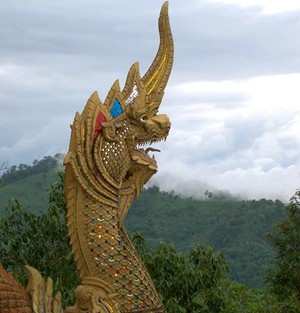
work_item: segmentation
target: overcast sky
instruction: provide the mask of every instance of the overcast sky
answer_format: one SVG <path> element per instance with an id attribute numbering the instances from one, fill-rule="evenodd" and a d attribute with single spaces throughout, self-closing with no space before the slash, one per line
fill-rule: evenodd
<path id="1" fill-rule="evenodd" d="M 172 124 L 171 132 L 166 143 L 154 146 L 162 151 L 156 155 L 160 172 L 151 180 L 165 190 L 181 191 L 190 196 L 202 196 L 205 190 L 223 190 L 249 198 L 278 198 L 287 200 L 300 185 L 300 0 L 201 0 L 179 1 L 170 0 L 169 12 L 175 44 L 175 62 L 160 112 L 169 114 Z M 31 164 L 34 159 L 41 159 L 45 156 L 67 151 L 71 124 L 76 111 L 81 111 L 92 92 L 97 90 L 103 101 L 114 79 L 119 79 L 122 87 L 132 62 L 139 61 L 142 76 L 152 62 L 158 47 L 157 21 L 162 1 L 128 0 L 71 0 L 2 0 L 0 14 L 0 163 L 7 161 L 10 166 L 24 163 Z"/>

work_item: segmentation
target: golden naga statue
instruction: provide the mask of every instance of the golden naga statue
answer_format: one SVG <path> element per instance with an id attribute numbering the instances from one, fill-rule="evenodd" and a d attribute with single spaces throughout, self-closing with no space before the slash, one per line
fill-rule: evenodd
<path id="1" fill-rule="evenodd" d="M 174 47 L 168 16 L 168 2 L 162 6 L 159 21 L 160 45 L 154 61 L 144 76 L 140 76 L 137 62 L 133 64 L 129 71 L 124 90 L 120 90 L 118 80 L 113 84 L 104 103 L 100 101 L 96 91 L 92 94 L 81 114 L 77 113 L 73 122 L 69 149 L 64 162 L 66 167 L 65 180 L 65 194 L 67 205 L 67 216 L 71 245 L 81 279 L 81 285 L 76 288 L 76 304 L 65 309 L 64 313 L 93 313 L 166 312 L 147 271 L 126 233 L 123 223 L 133 199 L 138 197 L 144 185 L 158 169 L 155 158 L 150 156 L 149 151 L 158 151 L 150 147 L 143 150 L 142 146 L 166 139 L 170 129 L 170 123 L 168 117 L 158 111 L 172 67 Z M 60 294 L 52 298 L 52 280 L 45 281 L 33 268 L 28 268 L 29 276 L 29 284 L 24 302 L 32 300 L 32 310 L 25 311 L 7 310 L 7 312 L 61 313 Z M 8 278 L 0 268 L 0 308 L 1 306 L 1 281 Z"/>
<path id="2" fill-rule="evenodd" d="M 168 117 L 163 114 L 157 114 L 170 73 L 173 61 L 173 42 L 168 19 L 167 2 L 162 8 L 159 20 L 160 42 L 158 53 L 146 74 L 141 79 L 137 62 L 132 66 L 129 72 L 124 89 L 120 92 L 119 81 L 114 82 L 103 105 L 96 92 L 92 94 L 81 115 L 77 113 L 73 124 L 69 151 L 65 159 L 66 170 L 65 189 L 68 212 L 67 216 L 72 248 L 80 275 L 83 283 L 76 290 L 77 302 L 74 307 L 65 309 L 67 313 L 80 313 L 85 309 L 89 312 L 165 312 L 162 304 L 147 271 L 137 254 L 122 224 L 132 200 L 139 195 L 143 186 L 158 169 L 154 157 L 149 156 L 148 152 L 155 149 L 149 147 L 145 150 L 140 146 L 165 139 L 169 132 L 170 124 Z"/>

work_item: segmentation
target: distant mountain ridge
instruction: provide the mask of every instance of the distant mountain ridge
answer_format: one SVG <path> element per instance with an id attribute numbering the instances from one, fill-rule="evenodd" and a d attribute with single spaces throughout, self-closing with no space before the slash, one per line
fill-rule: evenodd
<path id="1" fill-rule="evenodd" d="M 54 157 L 50 156 L 46 156 L 41 160 L 34 160 L 32 165 L 27 165 L 22 163 L 17 166 L 15 165 L 12 166 L 3 173 L 1 177 L 3 185 L 7 185 L 33 175 L 40 173 L 44 173 L 50 170 L 58 170 L 59 166 L 62 170 L 62 162 L 64 155 L 58 152 Z"/>
<path id="2" fill-rule="evenodd" d="M 263 287 L 263 281 L 266 270 L 270 267 L 274 259 L 273 250 L 266 237 L 266 233 L 274 230 L 272 225 L 284 217 L 283 209 L 284 204 L 278 200 L 274 201 L 265 199 L 253 200 L 216 199 L 207 195 L 207 200 L 194 200 L 181 197 L 173 193 L 161 192 L 157 186 L 143 190 L 141 197 L 134 202 L 125 222 L 129 234 L 136 231 L 141 232 L 151 246 L 156 246 L 161 241 L 171 242 L 175 244 L 176 248 L 184 253 L 188 252 L 194 244 L 199 244 L 212 247 L 223 252 L 231 268 L 230 278 L 253 287 Z M 0 216 L 3 215 L 9 199 L 13 197 L 17 199 L 25 209 L 38 213 L 44 211 L 48 208 L 48 191 L 51 185 L 58 180 L 57 172 L 61 163 L 62 154 L 54 157 L 46 157 L 40 161 L 35 161 L 30 166 L 22 164 L 11 168 L 7 173 L 2 175 L 3 184 L 0 188 Z"/>

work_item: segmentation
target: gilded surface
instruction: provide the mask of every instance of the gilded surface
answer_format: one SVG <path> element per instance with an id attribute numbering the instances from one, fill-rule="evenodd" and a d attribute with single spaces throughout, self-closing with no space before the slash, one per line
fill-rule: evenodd
<path id="1" fill-rule="evenodd" d="M 160 44 L 157 55 L 146 74 L 141 78 L 137 62 L 130 68 L 124 89 L 120 90 L 118 80 L 113 84 L 104 103 L 101 102 L 96 92 L 92 94 L 81 114 L 77 113 L 73 123 L 69 151 L 65 159 L 66 171 L 65 188 L 68 211 L 68 224 L 72 248 L 83 283 L 76 290 L 77 301 L 74 307 L 65 309 L 67 313 L 88 312 L 165 312 L 164 308 L 146 269 L 137 254 L 122 224 L 133 199 L 139 195 L 143 186 L 157 170 L 155 158 L 150 156 L 148 152 L 155 151 L 150 147 L 144 149 L 140 147 L 167 138 L 171 123 L 166 115 L 157 113 L 171 69 L 173 60 L 173 42 L 168 19 L 167 2 L 162 8 L 159 20 Z"/>
<path id="2" fill-rule="evenodd" d="M 26 266 L 27 273 L 29 280 L 28 285 L 26 290 L 28 295 L 30 296 L 31 302 L 32 313 L 64 313 L 61 305 L 61 294 L 57 293 L 53 298 L 53 282 L 51 278 L 44 279 L 37 270 L 29 266 Z"/>

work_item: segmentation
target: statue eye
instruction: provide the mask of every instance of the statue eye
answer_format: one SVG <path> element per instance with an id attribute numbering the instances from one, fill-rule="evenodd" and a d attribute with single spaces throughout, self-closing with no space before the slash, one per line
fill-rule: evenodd
<path id="1" fill-rule="evenodd" d="M 144 115 L 140 117 L 140 121 L 143 123 L 146 123 L 147 119 L 147 117 L 148 116 Z"/>

